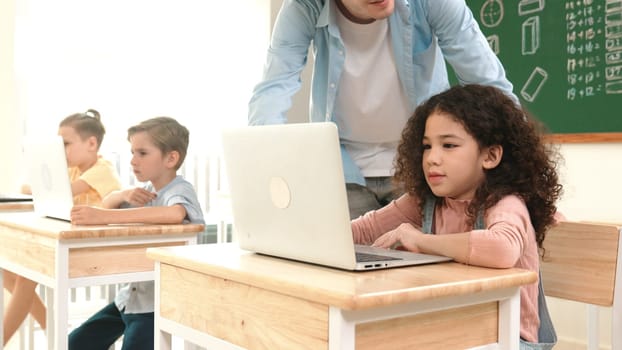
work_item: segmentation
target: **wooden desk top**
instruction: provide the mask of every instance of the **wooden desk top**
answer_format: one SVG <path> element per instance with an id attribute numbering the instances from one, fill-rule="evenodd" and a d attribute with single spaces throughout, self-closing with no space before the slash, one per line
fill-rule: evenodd
<path id="1" fill-rule="evenodd" d="M 35 208 L 34 207 L 32 202 L 26 202 L 23 201 L 19 202 L 1 202 L 0 205 L 0 212 L 3 211 L 31 211 Z"/>
<path id="2" fill-rule="evenodd" d="M 149 258 L 167 264 L 289 295 L 350 310 L 362 309 L 443 297 L 466 295 L 490 290 L 508 288 L 537 282 L 537 273 L 519 269 L 494 269 L 477 267 L 456 263 L 446 263 L 361 272 L 351 272 L 261 255 L 239 249 L 236 243 L 156 248 L 149 248 L 146 253 Z"/>
<path id="3" fill-rule="evenodd" d="M 199 233 L 204 230 L 204 224 L 183 224 L 173 225 L 167 224 L 163 225 L 143 224 L 113 225 L 73 225 L 69 222 L 37 216 L 34 212 L 0 212 L 0 227 L 2 227 L 24 231 L 60 240 L 71 239 L 100 238 L 110 237 L 139 236 L 150 235 Z"/>

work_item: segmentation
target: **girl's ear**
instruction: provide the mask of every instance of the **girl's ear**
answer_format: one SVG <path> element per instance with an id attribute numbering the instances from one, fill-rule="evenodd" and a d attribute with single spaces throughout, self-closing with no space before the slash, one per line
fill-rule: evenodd
<path id="1" fill-rule="evenodd" d="M 499 165 L 502 158 L 503 152 L 503 148 L 500 144 L 487 147 L 484 151 L 483 168 L 488 170 L 494 168 Z"/>
<path id="2" fill-rule="evenodd" d="M 176 167 L 177 164 L 180 158 L 180 155 L 178 151 L 169 151 L 165 156 L 165 163 L 167 167 L 172 168 Z"/>
<path id="3" fill-rule="evenodd" d="M 96 136 L 89 136 L 87 140 L 89 150 L 92 151 L 97 151 L 98 149 L 98 145 Z"/>

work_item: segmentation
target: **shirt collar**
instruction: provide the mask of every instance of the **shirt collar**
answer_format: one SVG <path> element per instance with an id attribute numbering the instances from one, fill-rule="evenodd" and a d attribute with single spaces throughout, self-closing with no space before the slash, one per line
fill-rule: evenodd
<path id="1" fill-rule="evenodd" d="M 333 2 L 333 0 L 327 0 L 324 5 L 321 11 L 316 24 L 316 27 L 323 27 L 327 26 L 332 23 L 334 24 L 335 23 L 334 14 L 330 12 L 333 10 L 331 9 Z"/>
<path id="2" fill-rule="evenodd" d="M 336 4 L 334 0 L 327 0 L 324 5 L 321 11 L 316 24 L 316 28 L 327 27 L 328 31 L 331 36 L 340 38 L 339 30 L 337 24 L 337 15 L 336 11 L 339 11 Z"/>

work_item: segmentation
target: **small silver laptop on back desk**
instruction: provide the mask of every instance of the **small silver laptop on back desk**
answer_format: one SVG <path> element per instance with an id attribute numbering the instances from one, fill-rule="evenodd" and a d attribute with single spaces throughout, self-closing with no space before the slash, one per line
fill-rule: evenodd
<path id="1" fill-rule="evenodd" d="M 338 134 L 335 124 L 327 122 L 244 127 L 224 129 L 222 136 L 224 157 L 231 198 L 236 239 L 242 249 L 269 255 L 348 270 L 369 270 L 400 266 L 426 264 L 449 261 L 448 257 L 414 253 L 355 245 L 352 236 Z M 357 261 L 357 255 L 369 258 L 373 260 Z M 365 250 L 357 254 L 354 248 Z"/>
<path id="2" fill-rule="evenodd" d="M 66 221 L 70 221 L 70 214 L 73 203 L 73 199 L 63 140 L 60 136 L 54 136 L 45 138 L 31 139 L 27 140 L 24 146 L 24 152 L 28 170 L 29 178 L 29 183 L 31 188 L 34 210 L 38 216 L 47 217 Z"/>

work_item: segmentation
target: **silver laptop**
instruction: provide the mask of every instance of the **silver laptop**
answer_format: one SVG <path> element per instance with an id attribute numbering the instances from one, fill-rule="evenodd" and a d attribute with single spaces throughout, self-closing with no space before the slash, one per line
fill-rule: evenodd
<path id="1" fill-rule="evenodd" d="M 338 135 L 336 125 L 328 122 L 244 127 L 224 129 L 222 137 L 224 157 L 231 198 L 236 239 L 242 249 L 264 254 L 348 270 L 370 270 L 391 267 L 442 262 L 452 260 L 446 257 L 354 245 L 352 237 Z M 364 259 L 357 261 L 357 254 Z"/>
<path id="2" fill-rule="evenodd" d="M 53 136 L 55 137 L 31 139 L 27 140 L 24 146 L 24 151 L 29 177 L 29 182 L 32 194 L 34 210 L 37 215 L 47 217 L 63 220 L 70 221 L 70 212 L 73 205 L 73 198 L 65 153 L 63 139 L 59 136 Z"/>

